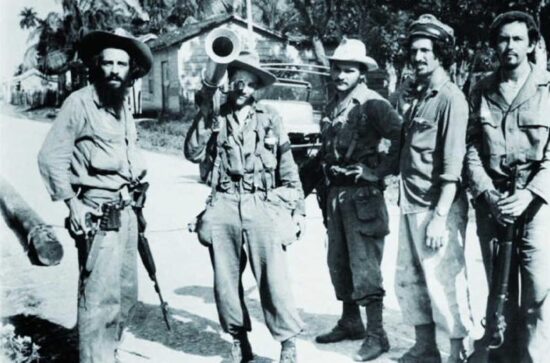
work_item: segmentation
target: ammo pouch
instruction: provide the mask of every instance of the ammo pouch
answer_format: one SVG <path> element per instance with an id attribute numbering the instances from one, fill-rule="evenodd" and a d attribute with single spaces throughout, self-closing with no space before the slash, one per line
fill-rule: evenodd
<path id="1" fill-rule="evenodd" d="M 108 202 L 110 203 L 105 203 L 101 205 L 102 214 L 99 225 L 99 229 L 103 231 L 118 231 L 121 226 L 121 222 L 120 218 L 121 214 L 121 207 L 120 203 L 116 202 Z"/>

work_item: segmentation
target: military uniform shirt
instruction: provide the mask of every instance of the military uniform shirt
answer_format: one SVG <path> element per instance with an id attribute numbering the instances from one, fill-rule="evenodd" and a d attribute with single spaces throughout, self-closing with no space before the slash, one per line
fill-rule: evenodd
<path id="1" fill-rule="evenodd" d="M 43 144 L 38 156 L 39 168 L 47 189 L 53 200 L 65 200 L 74 196 L 79 187 L 115 190 L 145 175 L 145 164 L 137 147 L 137 134 L 134 121 L 130 111 L 125 107 L 121 110 L 119 119 L 108 109 L 101 104 L 94 86 L 90 85 L 72 93 L 65 101 Z"/>
<path id="2" fill-rule="evenodd" d="M 549 138 L 550 116 L 550 76 L 548 72 L 541 71 L 532 66 L 531 72 L 514 100 L 509 104 L 499 91 L 500 73 L 496 72 L 483 79 L 474 87 L 470 100 L 471 113 L 468 130 L 468 149 L 466 169 L 472 194 L 477 197 L 486 191 L 500 187 L 513 176 L 513 168 L 517 168 L 517 186 L 521 189 L 526 188 L 549 203 L 550 199 L 550 151 Z"/>

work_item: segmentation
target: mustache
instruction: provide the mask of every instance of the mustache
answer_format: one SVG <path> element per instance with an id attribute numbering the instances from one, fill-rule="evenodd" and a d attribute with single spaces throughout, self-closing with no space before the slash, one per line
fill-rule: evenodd
<path id="1" fill-rule="evenodd" d="M 123 79 L 116 75 L 112 75 L 108 77 L 104 80 L 108 81 L 117 80 L 115 81 L 123 82 Z"/>

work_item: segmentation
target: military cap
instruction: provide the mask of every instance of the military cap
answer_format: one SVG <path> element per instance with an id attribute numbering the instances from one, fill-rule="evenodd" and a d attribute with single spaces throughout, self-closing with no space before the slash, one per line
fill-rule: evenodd
<path id="1" fill-rule="evenodd" d="M 408 30 L 408 38 L 416 37 L 416 36 L 432 38 L 433 39 L 437 39 L 447 43 L 454 43 L 454 30 L 449 26 L 438 20 L 434 15 L 430 14 L 423 14 L 416 20 L 411 24 Z"/>

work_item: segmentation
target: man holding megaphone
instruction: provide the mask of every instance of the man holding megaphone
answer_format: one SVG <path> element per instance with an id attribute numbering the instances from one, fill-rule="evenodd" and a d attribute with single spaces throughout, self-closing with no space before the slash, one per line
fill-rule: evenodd
<path id="1" fill-rule="evenodd" d="M 186 158 L 197 163 L 210 158 L 208 182 L 213 188 L 205 210 L 198 219 L 196 230 L 201 243 L 208 247 L 214 271 L 214 287 L 216 303 L 222 328 L 233 336 L 232 363 L 248 362 L 254 358 L 247 334 L 251 329 L 250 319 L 245 303 L 241 277 L 248 259 L 258 285 L 263 313 L 267 326 L 274 338 L 282 343 L 280 361 L 285 363 L 296 362 L 295 336 L 302 330 L 302 323 L 292 297 L 286 259 L 286 247 L 300 235 L 304 219 L 303 194 L 297 168 L 290 149 L 290 143 L 280 118 L 275 111 L 256 102 L 253 96 L 258 89 L 269 86 L 276 81 L 276 77 L 260 67 L 258 55 L 250 51 L 241 51 L 237 58 L 227 65 L 229 88 L 227 102 L 220 106 L 218 112 L 208 112 L 207 107 L 201 107 L 201 112 L 193 123 L 186 137 L 184 150 Z M 205 87 L 216 87 L 205 80 Z M 213 103 L 205 98 L 203 102 Z"/>

